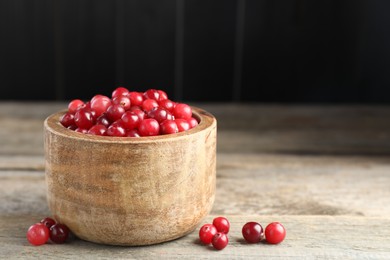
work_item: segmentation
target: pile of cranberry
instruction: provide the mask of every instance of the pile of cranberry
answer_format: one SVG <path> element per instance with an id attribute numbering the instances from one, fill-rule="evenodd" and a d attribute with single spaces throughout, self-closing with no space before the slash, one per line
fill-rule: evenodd
<path id="1" fill-rule="evenodd" d="M 53 219 L 49 217 L 46 217 L 39 222 L 31 226 L 30 227 L 27 232 L 27 240 L 33 245 L 39 246 L 44 244 L 48 242 L 49 238 L 53 243 L 60 244 L 65 243 L 69 237 L 70 232 L 66 225 L 58 223 Z"/>
<path id="2" fill-rule="evenodd" d="M 262 227 L 259 223 L 255 222 L 248 222 L 243 226 L 242 230 L 242 234 L 245 240 L 249 243 L 257 243 L 265 240 L 268 244 L 276 244 L 281 243 L 284 239 L 286 235 L 286 231 L 284 227 L 281 223 L 277 222 L 273 222 L 267 225 L 264 232 Z M 224 249 L 228 245 L 229 241 L 227 234 L 228 234 L 230 227 L 230 222 L 224 217 L 218 217 L 214 219 L 212 224 L 205 224 L 200 228 L 199 233 L 199 237 L 201 242 L 206 245 L 212 244 L 215 249 L 220 250 Z"/>
<path id="3" fill-rule="evenodd" d="M 96 95 L 89 101 L 85 103 L 81 100 L 77 99 L 71 101 L 68 106 L 68 112 L 61 117 L 60 122 L 63 126 L 74 131 L 87 134 L 104 136 L 125 137 L 133 137 L 152 136 L 177 133 L 188 130 L 198 125 L 198 121 L 192 116 L 192 110 L 189 105 L 182 103 L 177 103 L 169 99 L 167 94 L 163 90 L 150 89 L 144 92 L 130 91 L 123 87 L 118 87 L 112 93 L 111 98 L 103 95 Z"/>

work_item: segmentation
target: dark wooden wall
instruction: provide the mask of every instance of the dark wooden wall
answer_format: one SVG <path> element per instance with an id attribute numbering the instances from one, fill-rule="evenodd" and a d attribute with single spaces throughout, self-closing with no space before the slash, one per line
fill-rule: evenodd
<path id="1" fill-rule="evenodd" d="M 390 1 L 370 0 L 202 0 L 0 0 L 0 100 L 60 100 L 76 98 L 89 98 L 95 93 L 109 94 L 117 85 L 123 85 L 131 89 L 142 90 L 149 88 L 164 88 L 174 99 L 192 101 L 317 102 L 343 102 L 390 103 Z"/>

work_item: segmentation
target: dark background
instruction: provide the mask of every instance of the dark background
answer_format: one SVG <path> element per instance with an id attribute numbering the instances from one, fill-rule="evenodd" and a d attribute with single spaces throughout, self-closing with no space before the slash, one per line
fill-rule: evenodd
<path id="1" fill-rule="evenodd" d="M 190 101 L 277 102 L 364 103 L 390 103 L 390 1 L 301 0 L 58 0 L 0 0 L 0 100 L 67 100 L 75 98 L 90 98 L 97 93 L 109 95 L 114 88 L 120 85 L 140 91 L 150 88 L 165 89 L 172 99 Z"/>

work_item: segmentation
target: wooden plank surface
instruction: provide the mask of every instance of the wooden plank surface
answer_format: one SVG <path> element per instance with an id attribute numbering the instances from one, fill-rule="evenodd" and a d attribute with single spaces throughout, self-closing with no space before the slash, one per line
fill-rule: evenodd
<path id="1" fill-rule="evenodd" d="M 390 107 L 347 106 L 331 107 L 318 106 L 240 105 L 232 104 L 210 105 L 196 104 L 214 114 L 218 120 L 217 191 L 216 201 L 211 213 L 203 223 L 210 222 L 215 215 L 226 215 L 232 223 L 229 247 L 219 252 L 199 244 L 196 231 L 187 236 L 171 242 L 145 247 L 116 247 L 99 245 L 79 240 L 63 245 L 30 246 L 25 238 L 26 231 L 29 226 L 50 213 L 47 206 L 44 168 L 42 123 L 46 116 L 65 107 L 65 103 L 0 103 L 0 258 L 56 258 L 60 257 L 106 259 L 115 257 L 125 259 L 151 258 L 220 259 L 328 259 L 390 259 Z M 288 234 L 286 239 L 281 245 L 273 246 L 264 244 L 246 245 L 240 235 L 241 226 L 248 221 L 258 221 L 264 225 L 271 221 L 281 221 L 286 227 Z"/>
<path id="2" fill-rule="evenodd" d="M 170 242 L 151 246 L 134 247 L 104 246 L 80 240 L 75 240 L 70 243 L 60 245 L 48 244 L 38 247 L 30 246 L 25 238 L 26 227 L 40 219 L 42 215 L 21 215 L 14 217 L 0 217 L 0 234 L 1 256 L 8 259 L 29 258 L 51 259 L 55 256 L 68 259 L 178 259 L 388 259 L 390 252 L 390 218 L 369 218 L 337 216 L 283 216 L 249 215 L 242 216 L 232 215 L 227 215 L 231 223 L 231 230 L 229 234 L 229 245 L 222 251 L 213 250 L 210 246 L 204 246 L 199 243 L 196 231 L 184 237 Z M 249 221 L 257 221 L 266 224 L 274 220 L 282 221 L 287 231 L 286 240 L 278 245 L 269 245 L 264 243 L 254 244 L 246 244 L 242 237 L 241 232 L 242 225 Z M 208 223 L 216 216 L 210 215 L 205 219 L 204 223 Z"/>

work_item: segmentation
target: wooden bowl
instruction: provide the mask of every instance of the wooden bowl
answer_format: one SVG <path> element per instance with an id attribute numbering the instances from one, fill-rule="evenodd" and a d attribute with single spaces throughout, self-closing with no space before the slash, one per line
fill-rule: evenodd
<path id="1" fill-rule="evenodd" d="M 114 245 L 145 245 L 158 243 L 175 239 L 190 233 L 211 210 L 215 197 L 216 175 L 216 119 L 210 114 L 198 108 L 193 108 L 194 117 L 199 121 L 199 125 L 188 131 L 175 134 L 151 137 L 133 138 L 105 137 L 82 134 L 66 129 L 58 122 L 64 111 L 49 116 L 44 123 L 47 195 L 49 207 L 56 220 L 67 225 L 74 234 L 82 239 L 98 243 Z"/>

